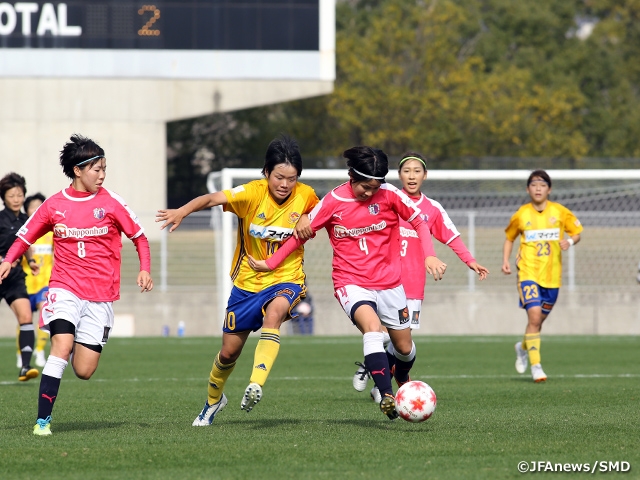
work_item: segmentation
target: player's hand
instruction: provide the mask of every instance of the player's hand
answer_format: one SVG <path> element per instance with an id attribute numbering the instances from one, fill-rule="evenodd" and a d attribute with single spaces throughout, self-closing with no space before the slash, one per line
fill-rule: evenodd
<path id="1" fill-rule="evenodd" d="M 8 262 L 3 261 L 0 265 L 0 283 L 7 277 L 12 267 L 12 264 Z"/>
<path id="2" fill-rule="evenodd" d="M 173 224 L 169 230 L 170 233 L 175 230 L 181 223 L 181 222 L 186 215 L 181 209 L 168 209 L 166 210 L 158 210 L 156 217 L 155 222 L 165 222 L 160 228 L 161 230 L 166 228 L 168 225 Z"/>
<path id="3" fill-rule="evenodd" d="M 567 238 L 559 241 L 559 245 L 561 249 L 561 250 L 565 251 L 569 249 L 570 248 L 572 244 L 568 242 Z"/>
<path id="4" fill-rule="evenodd" d="M 247 255 L 248 259 L 248 262 L 252 269 L 259 272 L 268 272 L 272 270 L 267 266 L 266 260 L 258 260 L 254 259 L 251 255 Z"/>
<path id="5" fill-rule="evenodd" d="M 474 270 L 479 276 L 480 281 L 484 280 L 487 276 L 489 274 L 489 270 L 485 267 L 476 263 L 477 262 L 472 262 L 472 263 L 468 265 L 470 269 Z"/>
<path id="6" fill-rule="evenodd" d="M 29 262 L 29 266 L 31 270 L 32 275 L 37 276 L 40 270 L 40 264 L 39 264 L 35 262 Z"/>
<path id="7" fill-rule="evenodd" d="M 512 273 L 511 270 L 510 265 L 508 261 L 507 261 L 505 262 L 504 262 L 501 269 L 504 274 L 508 275 Z"/>
<path id="8" fill-rule="evenodd" d="M 425 266 L 427 273 L 433 275 L 435 281 L 441 280 L 446 270 L 447 265 L 436 257 L 434 256 L 428 256 L 425 260 Z"/>
<path id="9" fill-rule="evenodd" d="M 296 239 L 307 240 L 313 236 L 313 231 L 310 224 L 311 224 L 308 214 L 303 214 L 298 221 L 294 230 L 293 235 Z"/>
<path id="10" fill-rule="evenodd" d="M 153 281 L 149 272 L 143 270 L 139 272 L 137 279 L 137 284 L 141 289 L 141 293 L 147 292 L 153 290 Z"/>

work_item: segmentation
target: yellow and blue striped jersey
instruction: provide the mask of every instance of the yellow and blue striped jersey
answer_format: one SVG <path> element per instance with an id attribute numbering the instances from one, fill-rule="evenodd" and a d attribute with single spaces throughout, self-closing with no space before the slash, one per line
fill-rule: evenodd
<path id="1" fill-rule="evenodd" d="M 538 212 L 531 203 L 524 205 L 513 215 L 509 224 L 505 231 L 507 239 L 513 242 L 521 234 L 520 246 L 516 260 L 516 265 L 518 269 L 518 281 L 532 280 L 541 286 L 547 288 L 560 288 L 562 281 L 562 258 L 559 243 L 564 237 L 565 232 L 570 236 L 581 233 L 584 229 L 576 216 L 567 208 L 555 202 L 547 201 L 547 205 L 542 212 Z"/>
<path id="2" fill-rule="evenodd" d="M 43 288 L 48 286 L 51 275 L 53 263 L 53 232 L 48 232 L 32 244 L 33 252 L 33 256 L 40 268 L 38 275 L 33 275 L 25 257 L 22 258 L 22 267 L 26 275 L 25 281 L 28 295 L 37 294 Z"/>
<path id="3" fill-rule="evenodd" d="M 261 179 L 223 191 L 228 203 L 224 207 L 225 211 L 234 212 L 238 217 L 237 242 L 230 274 L 235 286 L 245 291 L 258 292 L 275 284 L 284 283 L 304 284 L 305 276 L 302 269 L 304 249 L 301 245 L 283 262 L 281 266 L 270 272 L 257 272 L 248 265 L 247 254 L 259 260 L 265 260 L 275 253 L 281 244 L 293 234 L 294 227 L 302 214 L 309 213 L 320 200 L 311 187 L 298 182 L 287 200 L 281 206 L 270 196 L 267 179 Z"/>

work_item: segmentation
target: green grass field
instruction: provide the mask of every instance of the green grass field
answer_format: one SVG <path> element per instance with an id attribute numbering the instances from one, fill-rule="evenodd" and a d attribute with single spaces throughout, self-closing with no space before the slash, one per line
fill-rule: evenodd
<path id="1" fill-rule="evenodd" d="M 39 382 L 18 383 L 13 339 L 0 339 L 0 478 L 5 479 L 247 479 L 416 479 L 519 478 L 518 462 L 591 463 L 598 461 L 627 461 L 632 469 L 623 478 L 640 478 L 640 337 L 543 337 L 543 364 L 550 380 L 545 384 L 534 384 L 528 374 L 520 376 L 514 371 L 513 337 L 415 337 L 419 355 L 412 376 L 431 384 L 438 396 L 438 406 L 432 418 L 421 424 L 387 420 L 369 398 L 368 391 L 360 393 L 352 389 L 351 380 L 362 351 L 361 337 L 283 337 L 279 358 L 266 386 L 262 402 L 249 414 L 239 409 L 240 398 L 248 382 L 255 341 L 253 336 L 226 387 L 229 404 L 210 428 L 190 426 L 205 400 L 209 368 L 220 343 L 220 338 L 112 338 L 105 350 L 98 371 L 89 382 L 77 380 L 70 368 L 66 370 L 53 416 L 52 437 L 33 437 Z M 543 478 L 567 478 L 567 473 L 546 473 Z"/>

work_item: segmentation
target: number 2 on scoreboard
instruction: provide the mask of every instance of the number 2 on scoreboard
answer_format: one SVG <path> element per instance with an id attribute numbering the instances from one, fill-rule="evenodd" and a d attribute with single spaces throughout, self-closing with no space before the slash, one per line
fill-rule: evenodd
<path id="1" fill-rule="evenodd" d="M 160 29 L 153 29 L 149 28 L 160 18 L 160 10 L 154 5 L 143 5 L 138 11 L 138 15 L 142 16 L 149 11 L 152 15 L 151 16 L 138 32 L 138 36 L 160 36 Z"/>

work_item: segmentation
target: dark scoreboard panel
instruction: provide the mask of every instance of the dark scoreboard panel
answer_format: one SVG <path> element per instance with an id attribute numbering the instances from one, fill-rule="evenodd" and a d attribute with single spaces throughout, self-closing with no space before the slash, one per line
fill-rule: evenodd
<path id="1" fill-rule="evenodd" d="M 0 2 L 0 48 L 38 48 L 216 50 L 319 50 L 319 0 L 246 0 L 140 1 L 122 0 L 47 2 L 23 2 Z"/>

